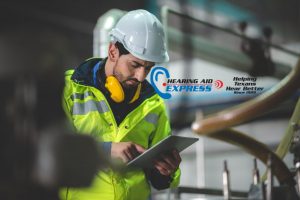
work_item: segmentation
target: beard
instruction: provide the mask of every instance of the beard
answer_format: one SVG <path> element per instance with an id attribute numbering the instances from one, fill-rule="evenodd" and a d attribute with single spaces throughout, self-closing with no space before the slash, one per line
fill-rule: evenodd
<path id="1" fill-rule="evenodd" d="M 121 74 L 115 71 L 113 71 L 113 74 L 118 80 L 122 86 L 123 88 L 130 89 L 136 88 L 137 86 L 140 82 L 135 78 L 129 77 L 125 77 Z"/>
<path id="2" fill-rule="evenodd" d="M 121 82 L 121 84 L 124 88 L 128 89 L 132 88 L 136 88 L 139 83 L 140 83 L 137 79 L 133 78 L 129 78 Z"/>

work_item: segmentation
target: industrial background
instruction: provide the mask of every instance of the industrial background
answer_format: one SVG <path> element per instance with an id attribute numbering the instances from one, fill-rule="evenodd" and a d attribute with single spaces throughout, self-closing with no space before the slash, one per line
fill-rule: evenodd
<path id="1" fill-rule="evenodd" d="M 59 149 L 71 152 L 79 147 L 83 149 L 94 142 L 88 138 L 66 138 L 59 136 L 47 138 L 43 137 L 44 133 L 54 132 L 59 133 L 71 131 L 65 125 L 65 118 L 60 108 L 60 96 L 63 84 L 63 74 L 66 69 L 73 68 L 86 59 L 95 56 L 106 56 L 101 50 L 107 45 L 107 41 L 100 44 L 100 29 L 108 18 L 117 19 L 123 12 L 135 9 L 146 9 L 163 21 L 167 37 L 170 56 L 170 62 L 165 64 L 173 78 L 191 78 L 221 80 L 224 84 L 223 88 L 207 93 L 188 94 L 184 93 L 174 94 L 171 99 L 167 100 L 173 133 L 184 136 L 199 137 L 199 142 L 182 153 L 183 161 L 181 165 L 182 177 L 180 186 L 182 190 L 153 191 L 152 199 L 209 199 L 212 195 L 203 195 L 213 189 L 216 195 L 222 196 L 218 192 L 223 190 L 222 174 L 224 170 L 223 164 L 226 159 L 230 176 L 231 190 L 248 193 L 253 180 L 253 159 L 255 155 L 247 153 L 240 145 L 228 144 L 228 140 L 219 141 L 196 134 L 191 127 L 194 121 L 200 121 L 216 113 L 250 100 L 259 95 L 275 90 L 288 74 L 294 70 L 300 55 L 300 0 L 292 0 L 143 0 L 120 1 L 114 0 L 107 2 L 96 0 L 65 0 L 39 1 L 33 0 L 21 1 L 11 0 L 0 2 L 0 63 L 1 113 L 0 122 L 2 130 L 0 144 L 0 199 L 56 199 L 57 187 L 73 181 L 75 186 L 87 184 L 84 175 L 75 180 L 59 176 L 59 170 L 64 170 L 66 166 L 75 169 L 70 171 L 70 175 L 82 169 L 74 167 L 76 160 L 71 160 L 68 164 L 54 149 Z M 233 127 L 267 146 L 270 150 L 275 151 L 287 132 L 299 133 L 297 124 L 292 127 L 292 122 L 299 123 L 299 119 L 294 112 L 299 95 L 299 76 L 295 76 L 292 86 L 286 89 L 288 94 L 272 107 L 242 122 L 233 123 Z M 257 77 L 256 85 L 264 89 L 254 94 L 235 94 L 225 87 L 234 85 L 233 77 Z M 50 154 L 56 158 L 52 161 L 57 168 L 47 171 L 36 163 L 36 159 Z M 287 152 L 282 156 L 288 168 L 294 168 L 294 161 L 299 154 Z M 93 149 L 86 148 L 78 157 L 93 165 Z M 267 168 L 258 158 L 258 167 L 262 176 Z M 290 144 L 292 136 L 285 142 Z M 202 192 L 196 188 L 206 188 Z M 52 177 L 43 175 L 48 172 Z"/>

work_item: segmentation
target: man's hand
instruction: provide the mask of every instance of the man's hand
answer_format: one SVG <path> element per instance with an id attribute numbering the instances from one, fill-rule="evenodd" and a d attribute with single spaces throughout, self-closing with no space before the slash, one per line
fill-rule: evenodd
<path id="1" fill-rule="evenodd" d="M 117 143 L 112 143 L 111 148 L 111 157 L 114 158 L 118 158 L 122 159 L 123 162 L 126 163 L 133 159 L 137 156 L 145 151 L 145 149 L 141 146 L 137 144 L 130 142 L 121 142 Z"/>
<path id="2" fill-rule="evenodd" d="M 155 168 L 163 175 L 168 176 L 175 172 L 178 168 L 180 163 L 181 163 L 181 158 L 178 152 L 179 151 L 173 150 L 171 154 L 163 154 L 160 159 L 155 160 L 154 163 Z"/>

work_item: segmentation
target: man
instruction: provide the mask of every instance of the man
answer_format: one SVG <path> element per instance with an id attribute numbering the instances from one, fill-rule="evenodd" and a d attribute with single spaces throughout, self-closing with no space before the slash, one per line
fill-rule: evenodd
<path id="1" fill-rule="evenodd" d="M 155 63 L 167 62 L 169 58 L 165 47 L 164 34 L 161 23 L 155 16 L 144 10 L 135 10 L 128 13 L 121 18 L 111 33 L 112 41 L 109 46 L 107 58 L 103 59 L 92 58 L 86 61 L 77 68 L 66 72 L 66 85 L 64 91 L 64 109 L 78 132 L 90 134 L 101 141 L 109 156 L 119 159 L 126 163 L 170 134 L 171 130 L 163 100 L 157 95 L 152 87 L 145 78 Z M 154 162 L 155 169 L 150 170 L 142 169 L 133 171 L 129 171 L 121 175 L 109 169 L 99 172 L 92 183 L 91 187 L 83 189 L 68 189 L 62 194 L 63 199 L 96 200 L 124 199 L 137 200 L 148 199 L 150 194 L 150 184 L 157 189 L 162 189 L 178 186 L 180 174 L 179 166 L 181 159 L 178 152 L 174 151 L 169 154 L 163 155 Z"/>

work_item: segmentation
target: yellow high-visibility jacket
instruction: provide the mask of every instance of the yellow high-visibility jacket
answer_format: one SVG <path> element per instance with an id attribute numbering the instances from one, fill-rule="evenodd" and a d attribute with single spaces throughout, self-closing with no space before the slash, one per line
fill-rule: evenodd
<path id="1" fill-rule="evenodd" d="M 122 122 L 118 125 L 107 101 L 104 95 L 100 90 L 93 86 L 88 84 L 82 84 L 81 80 L 73 80 L 71 77 L 75 70 L 68 70 L 65 75 L 65 85 L 63 97 L 63 106 L 66 113 L 74 126 L 78 132 L 92 135 L 96 140 L 106 142 L 123 142 L 130 141 L 140 145 L 147 149 L 155 144 L 170 134 L 171 132 L 165 106 L 163 100 L 156 94 L 144 100 L 141 104 L 128 114 Z M 121 175 L 108 168 L 98 172 L 93 181 L 91 186 L 87 188 L 70 188 L 63 190 L 60 194 L 61 199 L 74 200 L 117 200 L 122 199 L 127 200 L 147 200 L 150 194 L 150 186 L 143 170 L 131 171 Z M 171 188 L 179 185 L 180 172 L 179 168 L 172 176 Z"/>

